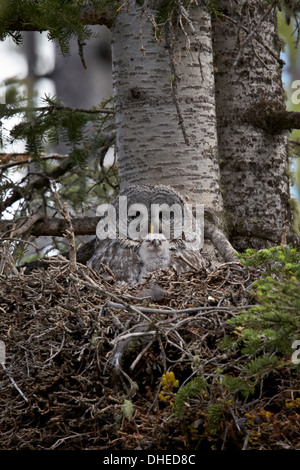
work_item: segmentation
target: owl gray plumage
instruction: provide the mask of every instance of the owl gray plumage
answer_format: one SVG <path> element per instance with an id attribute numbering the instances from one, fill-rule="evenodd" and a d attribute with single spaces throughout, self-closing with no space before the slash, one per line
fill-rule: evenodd
<path id="1" fill-rule="evenodd" d="M 170 227 L 170 233 L 165 234 L 165 228 L 164 224 L 152 228 L 152 232 L 159 233 L 164 241 L 162 253 L 158 248 L 151 250 L 154 245 L 149 244 L 150 236 L 145 236 L 146 240 L 140 239 L 122 238 L 120 235 L 122 228 L 117 224 L 116 231 L 117 239 L 100 239 L 96 237 L 96 245 L 94 254 L 88 263 L 93 269 L 100 271 L 103 264 L 110 268 L 119 283 L 128 283 L 133 285 L 143 281 L 143 276 L 159 268 L 173 267 L 179 273 L 191 270 L 192 265 L 196 270 L 200 270 L 204 262 L 203 258 L 198 250 L 189 249 L 189 244 L 187 241 L 187 234 L 183 233 L 183 236 L 179 239 L 174 237 L 174 232 L 176 229 L 176 222 L 171 220 Z M 129 186 L 119 193 L 112 203 L 119 221 L 119 198 L 122 196 L 127 196 L 128 207 L 134 204 L 142 204 L 147 208 L 150 215 L 150 208 L 151 204 L 166 204 L 170 207 L 174 204 L 179 204 L 182 208 L 186 201 L 184 198 L 170 187 L 162 185 L 137 186 Z M 128 214 L 127 225 L 131 223 L 134 218 Z M 148 247 L 145 246 L 148 238 Z"/>

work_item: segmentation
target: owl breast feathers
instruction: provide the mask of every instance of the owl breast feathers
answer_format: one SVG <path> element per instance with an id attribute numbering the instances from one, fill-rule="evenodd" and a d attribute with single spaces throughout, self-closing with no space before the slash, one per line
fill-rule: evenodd
<path id="1" fill-rule="evenodd" d="M 183 231 L 180 238 L 177 233 L 179 224 L 175 214 L 180 212 L 179 208 L 183 209 L 185 199 L 169 187 L 161 185 L 152 186 L 129 186 L 116 197 L 112 203 L 116 217 L 116 229 L 114 238 L 103 238 L 96 237 L 96 246 L 94 254 L 87 264 L 96 270 L 101 270 L 103 264 L 109 267 L 119 283 L 127 283 L 132 285 L 145 281 L 144 277 L 157 270 L 171 267 L 180 273 L 193 269 L 200 270 L 204 261 L 198 249 L 191 249 L 188 241 L 188 234 Z M 144 236 L 132 238 L 128 236 L 124 239 L 124 225 L 127 225 L 129 236 L 132 226 L 136 229 L 135 234 L 144 226 Z M 125 195 L 126 196 L 127 208 L 125 224 L 124 215 L 120 213 L 120 196 L 123 204 Z M 159 208 L 160 210 L 155 219 L 151 207 Z M 134 212 L 131 207 L 139 209 Z M 120 223 L 120 215 L 124 217 Z"/>

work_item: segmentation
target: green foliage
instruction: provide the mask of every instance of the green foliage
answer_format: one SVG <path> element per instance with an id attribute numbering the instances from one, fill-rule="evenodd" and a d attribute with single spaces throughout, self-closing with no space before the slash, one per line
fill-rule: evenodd
<path id="1" fill-rule="evenodd" d="M 213 19 L 214 18 L 218 18 L 221 13 L 221 9 L 219 4 L 219 0 L 209 0 L 209 11 Z"/>
<path id="2" fill-rule="evenodd" d="M 246 398 L 254 393 L 255 389 L 255 382 L 254 380 L 250 378 L 241 377 L 237 376 L 237 377 L 227 374 L 229 375 L 226 375 L 222 376 L 222 386 L 226 391 L 230 393 L 230 395 L 234 395 L 237 392 L 241 392 L 242 396 Z"/>
<path id="3" fill-rule="evenodd" d="M 241 313 L 228 322 L 235 327 L 236 338 L 224 339 L 220 344 L 221 349 L 231 353 L 240 351 L 239 374 L 234 375 L 223 375 L 221 384 L 230 392 L 239 391 L 246 397 L 254 393 L 257 384 L 272 371 L 288 366 L 296 367 L 291 361 L 293 341 L 300 337 L 300 254 L 298 250 L 289 246 L 277 246 L 258 251 L 250 249 L 240 256 L 241 260 L 247 268 L 255 267 L 261 271 L 261 278 L 252 285 L 259 304 Z"/>
<path id="4" fill-rule="evenodd" d="M 161 0 L 159 4 L 156 15 L 156 23 L 159 25 L 165 24 L 173 14 L 174 8 L 176 8 L 177 4 L 176 0 Z M 182 3 L 187 3 L 186 1 Z"/>
<path id="5" fill-rule="evenodd" d="M 226 375 L 222 379 L 222 385 L 232 392 L 237 390 L 245 396 L 254 393 L 257 384 L 272 371 L 288 366 L 295 367 L 290 361 L 292 354 L 292 342 L 300 337 L 300 255 L 297 249 L 287 246 L 278 246 L 258 251 L 250 249 L 240 256 L 242 261 L 247 268 L 255 267 L 261 271 L 261 278 L 253 284 L 254 292 L 259 304 L 236 316 L 236 317 L 228 322 L 235 327 L 236 339 L 231 341 L 225 340 L 221 343 L 221 347 L 229 352 L 240 350 L 239 374 L 235 376 Z"/>
<path id="6" fill-rule="evenodd" d="M 256 377 L 260 378 L 264 375 L 265 375 L 268 370 L 274 370 L 279 363 L 279 358 L 275 356 L 276 355 L 272 356 L 269 354 L 264 354 L 263 356 L 259 357 L 256 359 L 251 360 L 245 367 L 245 373 L 247 373 L 252 376 L 256 376 Z"/>
<path id="7" fill-rule="evenodd" d="M 2 0 L 0 11 L 0 40 L 4 40 L 7 36 L 11 36 L 18 45 L 22 40 L 21 32 L 23 25 L 31 26 L 33 30 L 42 31 L 48 31 L 48 39 L 58 41 L 63 55 L 68 55 L 69 51 L 69 42 L 71 38 L 76 37 L 81 43 L 89 39 L 92 35 L 92 31 L 82 23 L 81 14 L 81 8 L 89 6 L 99 11 L 103 11 L 109 7 L 112 11 L 116 12 L 121 3 L 120 1 L 97 0 L 41 0 L 37 1 L 27 0 L 18 1 L 10 0 Z M 16 25 L 17 31 L 11 31 L 11 25 L 15 25 L 16 21 L 20 22 Z"/>
<path id="8" fill-rule="evenodd" d="M 237 349 L 237 347 L 235 339 L 230 336 L 226 336 L 220 341 L 219 346 L 220 351 L 229 352 L 233 351 Z"/>
<path id="9" fill-rule="evenodd" d="M 60 183 L 60 195 L 63 201 L 68 203 L 70 210 L 86 213 L 90 208 L 95 209 L 100 202 L 106 201 L 115 195 L 117 188 L 117 167 L 103 168 L 102 163 L 107 150 L 114 145 L 113 122 L 113 114 L 101 114 L 96 107 L 90 110 L 79 110 L 65 107 L 61 101 L 55 97 L 45 96 L 43 105 L 39 107 L 33 107 L 30 100 L 19 91 L 23 83 L 12 78 L 8 84 L 8 98 L 6 106 L 0 107 L 0 116 L 4 122 L 12 117 L 17 116 L 22 119 L 12 127 L 9 135 L 5 135 L 2 142 L 3 147 L 19 141 L 25 143 L 25 149 L 33 160 L 35 166 L 43 177 L 43 183 L 34 191 L 27 192 L 26 186 L 23 181 L 22 193 L 26 199 L 30 197 L 30 206 L 39 207 L 43 204 L 43 211 L 52 215 L 53 196 L 49 189 L 49 181 L 53 179 Z M 56 161 L 42 159 L 43 155 L 51 152 L 52 144 L 64 144 L 67 148 L 68 157 L 58 165 Z M 14 191 L 15 183 L 4 175 L 0 184 L 1 193 L 7 194 L 10 189 Z M 99 105 L 112 112 L 112 100 L 108 99 Z M 30 208 L 26 204 L 19 215 L 26 215 Z"/>
<path id="10" fill-rule="evenodd" d="M 41 0 L 37 2 L 33 2 L 29 0 L 25 0 L 21 2 L 6 1 L 5 6 L 2 10 L 1 14 L 0 31 L 0 39 L 4 40 L 8 32 L 10 24 L 17 18 L 21 19 L 20 30 L 23 23 L 30 23 L 34 29 L 41 30 L 49 30 L 48 36 L 50 40 L 58 40 L 63 54 L 68 54 L 69 50 L 68 45 L 70 38 L 74 36 L 83 41 L 90 38 L 91 33 L 87 28 L 83 26 L 80 17 L 80 2 L 71 1 L 49 0 Z M 20 38 L 18 35 L 16 43 L 19 43 Z"/>
<path id="11" fill-rule="evenodd" d="M 26 151 L 38 159 L 40 154 L 44 151 L 46 146 L 52 143 L 56 144 L 61 143 L 65 144 L 70 148 L 69 159 L 75 166 L 83 167 L 89 155 L 89 145 L 95 145 L 90 136 L 87 137 L 87 127 L 93 125 L 95 129 L 96 140 L 98 141 L 99 125 L 102 129 L 110 118 L 106 116 L 101 117 L 101 114 L 78 110 L 74 110 L 63 106 L 58 98 L 46 96 L 43 100 L 45 105 L 38 108 L 32 108 L 26 98 L 16 95 L 16 101 L 0 109 L 0 118 L 4 118 L 8 119 L 15 115 L 22 115 L 22 120 L 12 128 L 9 139 L 7 143 L 13 143 L 16 141 L 25 141 L 26 147 Z M 107 107 L 109 110 L 109 101 Z"/>
<path id="12" fill-rule="evenodd" d="M 190 0 L 182 0 L 179 5 L 179 2 L 175 0 L 161 0 L 158 6 L 156 16 L 155 18 L 157 25 L 163 25 L 169 20 L 173 17 L 179 16 L 179 7 L 184 7 L 188 11 L 190 7 L 196 4 Z M 213 17 L 217 17 L 220 13 L 218 0 L 209 0 L 206 2 L 204 2 L 210 13 Z M 137 3 L 141 6 L 145 3 L 142 0 Z"/>
<path id="13" fill-rule="evenodd" d="M 208 412 L 208 420 L 207 429 L 209 433 L 213 435 L 217 433 L 219 430 L 221 426 L 222 420 L 224 419 L 225 415 L 226 407 L 224 403 L 220 402 L 221 403 L 214 404 L 209 407 Z"/>
<path id="14" fill-rule="evenodd" d="M 257 304 L 249 309 L 245 309 L 228 321 L 232 328 L 219 342 L 215 358 L 223 358 L 213 371 L 202 366 L 202 376 L 192 380 L 180 388 L 176 395 L 173 410 L 176 417 L 188 423 L 188 415 L 194 424 L 187 424 L 192 440 L 199 439 L 207 433 L 210 437 L 216 437 L 222 434 L 227 424 L 239 411 L 241 398 L 244 404 L 253 402 L 253 397 L 261 397 L 271 380 L 289 368 L 291 372 L 300 366 L 292 363 L 293 342 L 300 337 L 300 254 L 298 250 L 289 246 L 277 246 L 258 251 L 249 249 L 239 257 L 247 269 L 256 270 L 259 279 L 253 284 L 252 300 L 255 296 Z M 260 433 L 254 436 L 251 430 L 251 443 L 259 439 Z M 265 419 L 269 420 L 270 412 L 261 409 Z"/>
<path id="15" fill-rule="evenodd" d="M 299 251 L 295 248 L 288 246 L 275 246 L 268 249 L 264 249 L 257 251 L 253 249 L 249 249 L 244 253 L 238 256 L 246 267 L 252 267 L 260 268 L 266 276 L 273 274 L 281 275 L 287 279 L 296 276 L 296 278 L 300 279 L 300 264 Z"/>
<path id="16" fill-rule="evenodd" d="M 231 323 L 240 329 L 240 333 L 244 343 L 244 348 L 243 352 L 253 354 L 254 350 L 268 351 L 275 350 L 282 354 L 290 354 L 292 341 L 300 335 L 300 254 L 296 249 L 288 246 L 280 246 L 258 251 L 252 250 L 247 250 L 242 259 L 247 267 L 252 266 L 259 267 L 263 272 L 262 278 L 254 284 L 255 292 L 259 304 L 233 319 Z"/>
<path id="17" fill-rule="evenodd" d="M 200 377 L 196 377 L 180 388 L 176 395 L 175 399 L 174 408 L 174 413 L 179 417 L 183 416 L 187 405 L 191 399 L 195 398 L 199 398 L 200 395 L 203 394 L 205 389 L 206 389 L 207 385 L 206 381 Z"/>

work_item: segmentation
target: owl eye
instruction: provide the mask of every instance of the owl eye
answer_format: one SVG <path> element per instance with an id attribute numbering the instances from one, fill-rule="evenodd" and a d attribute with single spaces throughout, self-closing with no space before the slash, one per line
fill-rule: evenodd
<path id="1" fill-rule="evenodd" d="M 131 220 L 134 220 L 140 217 L 141 214 L 140 211 L 137 211 L 134 215 L 130 215 L 127 217 Z"/>

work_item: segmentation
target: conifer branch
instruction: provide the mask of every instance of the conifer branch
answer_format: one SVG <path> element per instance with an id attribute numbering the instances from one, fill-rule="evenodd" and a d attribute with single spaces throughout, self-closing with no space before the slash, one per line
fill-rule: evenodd
<path id="1" fill-rule="evenodd" d="M 100 10 L 88 5 L 81 7 L 80 13 L 80 17 L 82 24 L 87 26 L 98 25 L 102 25 L 106 26 L 110 29 L 113 24 L 116 14 L 113 10 L 107 7 Z M 9 31 L 42 31 L 43 29 L 32 23 L 29 18 L 17 18 L 15 17 L 10 23 L 8 27 Z"/>
<path id="2" fill-rule="evenodd" d="M 46 112 L 61 111 L 65 111 L 75 113 L 75 112 L 89 114 L 114 114 L 114 111 L 112 109 L 100 108 L 85 109 L 79 108 L 75 108 L 54 104 L 48 106 L 34 107 L 12 107 L 6 106 L 7 113 L 10 117 L 11 115 L 23 113 L 28 112 Z"/>
<path id="3" fill-rule="evenodd" d="M 0 164 L 0 169 L 1 171 L 17 166 L 22 165 L 29 164 L 33 161 L 33 157 L 27 153 L 8 153 L 2 152 L 0 155 L 0 162 L 5 162 L 2 164 Z M 44 155 L 39 157 L 40 160 L 64 160 L 68 158 L 68 155 L 63 155 L 55 153 L 51 154 Z"/>

